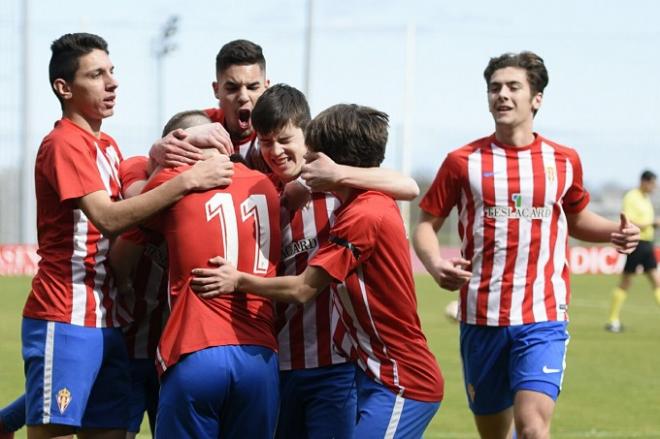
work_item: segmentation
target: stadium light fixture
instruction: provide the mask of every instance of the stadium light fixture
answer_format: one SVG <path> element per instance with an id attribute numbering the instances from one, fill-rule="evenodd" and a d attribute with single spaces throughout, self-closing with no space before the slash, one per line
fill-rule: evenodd
<path id="1" fill-rule="evenodd" d="M 164 100 L 163 71 L 164 59 L 170 54 L 178 48 L 174 38 L 178 31 L 180 19 L 178 15 L 171 15 L 162 26 L 159 34 L 153 39 L 153 52 L 156 63 L 156 115 L 157 119 L 155 129 L 159 134 L 163 123 Z"/>

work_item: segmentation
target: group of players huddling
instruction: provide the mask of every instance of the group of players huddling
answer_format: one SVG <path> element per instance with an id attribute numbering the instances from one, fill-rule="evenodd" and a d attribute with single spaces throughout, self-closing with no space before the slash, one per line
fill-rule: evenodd
<path id="1" fill-rule="evenodd" d="M 26 424 L 29 438 L 69 436 L 109 438 L 135 437 L 146 410 L 155 438 L 239 437 L 244 438 L 420 438 L 443 401 L 443 378 L 419 323 L 408 241 L 395 199 L 413 200 L 419 191 L 414 180 L 382 167 L 388 135 L 388 115 L 370 107 L 352 104 L 336 104 L 312 118 L 304 94 L 285 84 L 269 85 L 262 48 L 246 39 L 229 42 L 218 52 L 213 89 L 220 108 L 177 113 L 168 123 L 147 156 L 124 160 L 114 140 L 101 131 L 102 120 L 113 115 L 117 88 L 106 42 L 95 34 L 66 34 L 51 44 L 50 83 L 62 107 L 62 117 L 40 145 L 35 167 L 40 266 L 23 312 L 22 341 L 27 393 L 0 412 L 0 438 Z M 508 438 L 515 427 L 519 438 L 549 438 L 550 421 L 564 374 L 569 283 L 566 255 L 568 235 L 594 242 L 610 242 L 625 254 L 636 247 L 639 230 L 623 217 L 619 225 L 590 212 L 578 153 L 532 132 L 533 118 L 540 107 L 548 76 L 542 59 L 529 51 L 492 58 L 484 74 L 496 132 L 448 154 L 421 205 L 422 216 L 412 239 L 419 257 L 441 287 L 460 291 L 461 351 L 467 398 L 481 438 Z M 458 207 L 462 258 L 441 259 L 436 233 L 454 206 Z"/>

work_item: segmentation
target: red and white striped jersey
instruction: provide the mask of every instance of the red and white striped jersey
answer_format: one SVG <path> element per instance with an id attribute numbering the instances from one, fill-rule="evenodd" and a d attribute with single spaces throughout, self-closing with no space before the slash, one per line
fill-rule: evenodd
<path id="1" fill-rule="evenodd" d="M 567 311 L 570 295 L 567 257 L 568 229 L 565 213 L 578 213 L 586 207 L 590 196 L 583 186 L 582 168 L 577 151 L 548 140 L 535 133 L 535 142 L 522 148 L 499 143 L 493 135 L 480 139 L 450 153 L 441 166 L 435 180 L 420 204 L 423 210 L 437 217 L 447 217 L 454 206 L 458 207 L 459 225 L 463 256 L 472 262 L 472 279 L 461 289 L 459 313 L 462 321 L 471 324 L 494 326 L 504 326 L 547 321 L 563 321 L 568 319 Z"/>
<path id="2" fill-rule="evenodd" d="M 408 244 L 401 216 L 394 200 L 382 193 L 371 191 L 358 191 L 337 210 L 335 223 L 331 229 L 329 238 L 309 262 L 310 266 L 320 267 L 338 282 L 344 282 L 338 286 L 337 297 L 343 322 L 349 335 L 352 346 L 342 346 L 342 351 L 356 354 L 358 364 L 371 378 L 385 386 L 397 395 L 421 401 L 433 402 L 442 401 L 444 383 L 436 360 L 428 347 L 417 313 L 417 304 Z"/>
<path id="3" fill-rule="evenodd" d="M 38 253 L 42 258 L 23 312 L 24 317 L 61 322 L 90 327 L 109 327 L 118 326 L 123 322 L 115 308 L 116 292 L 112 278 L 109 274 L 108 252 L 110 243 L 92 223 L 78 206 L 78 198 L 97 191 L 106 191 L 113 201 L 121 199 L 118 169 L 122 156 L 114 140 L 103 132 L 98 138 L 67 119 L 61 119 L 44 139 L 37 154 L 35 168 L 35 185 L 37 205 Z"/>
<path id="4" fill-rule="evenodd" d="M 155 359 L 158 343 L 169 314 L 169 309 L 167 297 L 168 290 L 167 247 L 166 242 L 160 237 L 145 237 L 143 242 L 144 250 L 136 268 L 135 277 L 133 281 L 134 297 L 121 301 L 121 306 L 126 308 L 132 320 L 130 324 L 122 328 L 129 358 L 136 359 Z"/>
<path id="5" fill-rule="evenodd" d="M 135 277 L 133 281 L 134 296 L 121 298 L 119 306 L 125 309 L 132 320 L 130 324 L 122 328 L 129 358 L 136 359 L 156 359 L 156 351 L 162 331 L 169 315 L 169 307 L 167 302 L 168 282 L 167 246 L 164 238 L 155 232 L 145 231 L 139 227 L 122 235 L 122 239 L 126 239 L 140 246 L 144 249 L 135 269 Z M 137 181 L 146 181 L 149 177 L 147 170 L 148 159 L 144 157 L 132 157 L 124 160 L 119 167 L 119 177 L 123 188 L 127 188 Z"/>
<path id="6" fill-rule="evenodd" d="M 339 315 L 332 305 L 332 292 L 329 288 L 303 305 L 280 303 L 276 304 L 280 370 L 286 370 L 321 367 L 344 363 L 348 360 L 337 352 L 333 344 L 333 335 L 338 323 Z M 334 213 L 340 205 L 340 201 L 331 193 L 314 193 L 310 202 L 302 208 L 292 211 L 283 206 L 280 211 L 282 235 L 282 252 L 277 275 L 296 275 L 304 272 L 308 262 L 317 252 L 320 244 L 327 240 L 330 227 L 334 222 Z"/>

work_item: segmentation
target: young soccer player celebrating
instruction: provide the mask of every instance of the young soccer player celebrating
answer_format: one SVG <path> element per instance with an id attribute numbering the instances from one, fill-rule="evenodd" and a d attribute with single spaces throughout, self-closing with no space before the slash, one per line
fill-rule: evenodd
<path id="1" fill-rule="evenodd" d="M 435 359 L 428 348 L 416 311 L 416 301 L 408 245 L 400 214 L 393 199 L 383 193 L 343 186 L 334 190 L 342 204 L 334 213 L 334 222 L 330 227 L 327 239 L 309 259 L 304 269 L 288 271 L 292 275 L 266 279 L 240 272 L 224 260 L 219 270 L 194 270 L 196 275 L 207 280 L 200 288 L 202 296 L 213 296 L 219 292 L 248 291 L 283 302 L 306 303 L 314 298 L 318 301 L 330 285 L 339 284 L 335 302 L 349 338 L 347 349 L 356 360 L 357 406 L 357 421 L 354 437 L 420 437 L 438 408 L 443 394 L 443 381 Z M 310 122 L 305 131 L 305 141 L 311 153 L 323 153 L 338 164 L 364 168 L 376 167 L 383 161 L 387 136 L 388 119 L 386 114 L 370 108 L 353 105 L 338 105 L 325 110 Z M 285 156 L 272 164 L 286 170 Z"/>
<path id="2" fill-rule="evenodd" d="M 592 242 L 611 242 L 622 253 L 632 252 L 638 242 L 639 230 L 622 216 L 620 225 L 588 211 L 589 195 L 583 186 L 582 168 L 577 151 L 548 140 L 533 131 L 533 119 L 540 107 L 548 76 L 543 60 L 533 52 L 521 52 L 492 58 L 484 71 L 489 108 L 495 123 L 495 133 L 464 146 L 448 154 L 420 205 L 422 212 L 413 240 L 417 253 L 427 269 L 441 287 L 451 290 L 460 289 L 461 351 L 466 392 L 481 438 L 505 438 L 510 436 L 513 418 L 519 438 L 547 438 L 550 433 L 550 422 L 563 377 L 568 339 L 569 271 L 566 257 L 568 236 Z M 446 260 L 441 257 L 436 234 L 455 205 L 459 212 L 459 233 L 462 240 L 462 257 Z"/>
<path id="3" fill-rule="evenodd" d="M 189 191 L 227 183 L 222 165 L 227 160 L 220 158 L 203 162 L 154 191 L 122 201 L 117 173 L 122 156 L 114 140 L 101 131 L 102 120 L 113 115 L 118 85 L 105 41 L 97 35 L 78 33 L 65 35 L 53 42 L 49 70 L 50 84 L 62 106 L 62 117 L 42 142 L 36 158 L 35 175 L 39 253 L 41 261 L 23 312 L 22 339 L 26 378 L 26 417 L 29 438 L 61 436 L 79 431 L 91 437 L 124 438 L 127 421 L 127 400 L 129 382 L 126 351 L 119 326 L 123 322 L 115 307 L 116 291 L 113 279 L 109 274 L 108 253 L 111 237 L 136 224 L 179 199 Z"/>
<path id="4" fill-rule="evenodd" d="M 277 437 L 353 438 L 356 418 L 355 367 L 346 354 L 342 355 L 333 340 L 334 336 L 340 339 L 345 330 L 333 305 L 331 292 L 329 288 L 305 304 L 280 303 L 276 305 L 281 389 L 280 406 Z M 271 170 L 277 187 L 283 194 L 285 186 L 299 177 L 303 172 L 307 150 L 303 131 L 311 120 L 309 107 L 302 92 L 285 84 L 276 84 L 265 91 L 258 100 L 252 115 L 252 122 L 258 137 L 262 157 Z M 282 204 L 280 219 L 282 234 L 282 258 L 277 272 L 281 275 L 300 274 L 327 238 L 341 201 L 330 192 L 314 192 L 303 206 L 295 206 L 286 199 Z M 419 193 L 414 180 L 383 168 L 348 167 L 335 164 L 326 155 L 314 161 L 326 166 L 307 169 L 306 175 L 335 185 L 340 182 L 383 191 L 396 198 L 411 199 Z M 194 289 L 198 279 L 192 279 Z M 204 285 L 204 279 L 199 279 L 199 284 Z"/>
<path id="5" fill-rule="evenodd" d="M 251 122 L 251 116 L 256 102 L 269 85 L 269 81 L 266 77 L 266 62 L 261 46 L 247 40 L 234 40 L 223 45 L 215 58 L 216 76 L 211 85 L 215 96 L 218 101 L 218 107 L 203 110 L 218 127 L 222 134 L 214 133 L 213 141 L 221 152 L 228 154 L 236 153 L 242 156 L 250 168 L 265 172 L 269 171 L 260 154 L 256 135 Z M 167 136 L 155 142 L 150 152 L 150 157 L 159 164 L 167 167 L 194 163 L 202 158 L 201 150 L 190 143 L 181 140 L 174 136 Z"/>

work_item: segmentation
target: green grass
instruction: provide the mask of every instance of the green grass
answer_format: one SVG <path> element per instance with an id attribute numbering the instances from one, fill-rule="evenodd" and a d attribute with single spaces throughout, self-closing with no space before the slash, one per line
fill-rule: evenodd
<path id="1" fill-rule="evenodd" d="M 612 276 L 585 276 L 574 276 L 569 330 L 571 334 L 564 387 L 555 412 L 552 430 L 553 438 L 660 438 L 660 308 L 656 306 L 645 278 L 637 277 L 621 316 L 627 331 L 621 334 L 611 334 L 604 331 L 603 326 L 607 317 L 611 290 L 618 278 Z M 446 380 L 445 399 L 440 410 L 432 422 L 425 436 L 429 438 L 477 438 L 476 433 L 463 391 L 458 344 L 458 325 L 450 323 L 444 316 L 444 307 L 456 295 L 438 289 L 428 275 L 416 277 L 419 302 L 419 311 L 429 343 L 439 362 Z M 0 278 L 0 293 L 3 305 L 0 309 L 0 406 L 23 392 L 23 378 L 20 348 L 20 315 L 29 286 L 29 278 Z M 15 437 L 25 438 L 24 428 Z"/>

